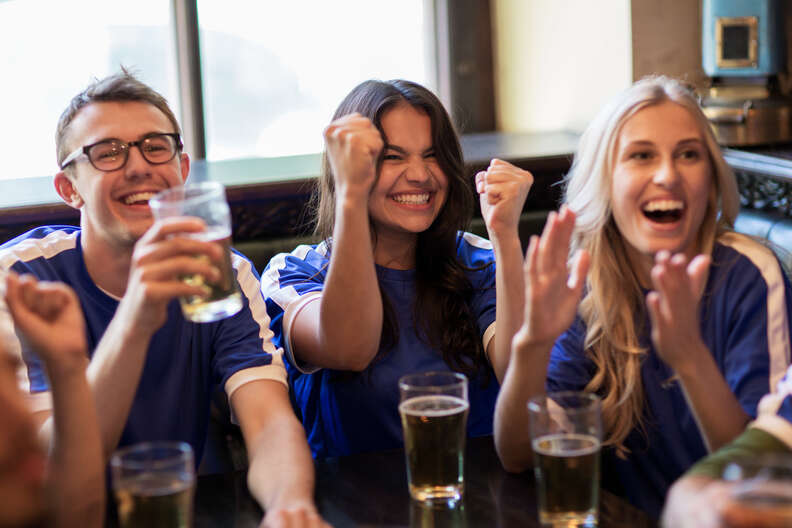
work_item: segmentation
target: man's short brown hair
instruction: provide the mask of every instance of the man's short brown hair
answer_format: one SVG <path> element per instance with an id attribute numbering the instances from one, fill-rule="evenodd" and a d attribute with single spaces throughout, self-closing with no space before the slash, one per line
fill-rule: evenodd
<path id="1" fill-rule="evenodd" d="M 69 153 L 65 141 L 69 126 L 80 110 L 90 104 L 100 102 L 144 102 L 154 106 L 164 113 L 173 126 L 176 133 L 181 133 L 180 127 L 177 120 L 166 99 L 150 87 L 136 78 L 133 74 L 122 68 L 120 72 L 101 79 L 96 79 L 84 90 L 71 99 L 70 103 L 60 116 L 56 131 L 56 153 L 59 166 Z"/>

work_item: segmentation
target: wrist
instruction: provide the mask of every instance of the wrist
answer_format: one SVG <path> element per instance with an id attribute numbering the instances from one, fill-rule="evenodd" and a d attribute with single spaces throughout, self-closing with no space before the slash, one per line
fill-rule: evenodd
<path id="1" fill-rule="evenodd" d="M 371 186 L 368 184 L 363 185 L 359 184 L 344 184 L 336 187 L 336 197 L 337 207 L 353 207 L 357 208 L 363 205 L 367 205 L 369 196 L 371 191 Z"/>
<path id="2" fill-rule="evenodd" d="M 517 250 L 522 256 L 522 247 L 517 228 L 513 229 L 504 229 L 496 231 L 488 229 L 488 233 L 490 241 L 493 245 L 493 249 L 496 253 L 500 253 L 511 250 Z"/>
<path id="3" fill-rule="evenodd" d="M 704 343 L 699 340 L 693 345 L 688 347 L 685 354 L 681 354 L 674 358 L 674 362 L 669 364 L 676 374 L 683 380 L 698 378 L 703 362 L 708 360 L 712 360 L 712 356 Z"/>
<path id="4" fill-rule="evenodd" d="M 84 381 L 86 376 L 86 372 L 89 362 L 89 360 L 84 349 L 68 354 L 64 354 L 56 359 L 44 359 L 46 371 L 51 383 L 56 385 L 61 384 L 68 383 L 74 380 Z"/>
<path id="5" fill-rule="evenodd" d="M 535 357 L 539 354 L 545 354 L 549 355 L 555 341 L 554 339 L 532 335 L 532 333 L 523 325 L 515 334 L 512 340 L 512 359 Z"/>

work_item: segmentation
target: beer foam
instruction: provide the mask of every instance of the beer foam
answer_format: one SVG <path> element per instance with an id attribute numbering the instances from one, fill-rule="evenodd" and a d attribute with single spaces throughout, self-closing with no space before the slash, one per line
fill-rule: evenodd
<path id="1" fill-rule="evenodd" d="M 558 457 L 573 457 L 587 455 L 595 453 L 600 450 L 600 441 L 594 436 L 582 434 L 562 433 L 559 433 L 542 436 L 532 441 L 532 447 L 534 451 L 543 455 Z M 549 448 L 543 447 L 539 447 L 543 444 L 549 444 Z"/>
<path id="2" fill-rule="evenodd" d="M 469 403 L 464 399 L 452 396 L 444 395 L 431 395 L 411 398 L 400 403 L 399 408 L 400 413 L 408 415 L 434 417 L 447 416 L 459 413 L 465 411 L 469 408 Z"/>

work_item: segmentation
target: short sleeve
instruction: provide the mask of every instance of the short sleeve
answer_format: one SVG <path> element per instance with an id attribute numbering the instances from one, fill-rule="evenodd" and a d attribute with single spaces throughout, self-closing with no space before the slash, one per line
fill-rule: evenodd
<path id="1" fill-rule="evenodd" d="M 472 283 L 473 293 L 470 304 L 471 310 L 477 322 L 485 350 L 495 331 L 496 309 L 496 264 L 491 243 L 486 239 L 470 233 L 462 233 L 458 242 L 458 258 L 463 265 L 470 270 L 468 276 Z"/>
<path id="2" fill-rule="evenodd" d="M 261 291 L 266 303 L 266 308 L 273 334 L 273 341 L 275 345 L 282 348 L 290 364 L 302 372 L 307 373 L 316 372 L 317 368 L 302 364 L 295 358 L 291 342 L 291 332 L 292 324 L 296 316 L 308 303 L 317 301 L 321 298 L 329 262 L 326 243 L 315 246 L 299 245 L 292 253 L 275 256 L 264 271 L 261 280 Z"/>
<path id="3" fill-rule="evenodd" d="M 703 315 L 704 325 L 710 325 L 703 331 L 711 333 L 711 348 L 722 368 L 724 378 L 746 413 L 755 418 L 759 400 L 768 392 L 773 391 L 789 365 L 790 343 L 789 313 L 792 308 L 789 283 L 777 259 L 771 250 L 753 241 L 734 236 L 729 239 L 730 245 L 740 256 L 734 259 L 727 257 L 716 263 L 722 270 L 721 275 L 708 285 L 714 292 L 710 310 Z"/>
<path id="4" fill-rule="evenodd" d="M 281 352 L 274 344 L 264 301 L 261 295 L 259 278 L 249 261 L 235 252 L 232 256 L 232 262 L 244 301 L 242 310 L 233 316 L 223 320 L 219 325 L 213 341 L 213 367 L 217 381 L 224 387 L 229 398 L 234 390 L 248 382 L 263 379 L 275 380 L 287 385 L 286 371 L 281 359 Z"/>
<path id="5" fill-rule="evenodd" d="M 595 371 L 595 367 L 592 361 L 586 356 L 583 345 L 585 338 L 585 325 L 579 316 L 569 329 L 558 338 L 552 349 L 548 366 L 546 388 L 548 392 L 569 390 L 582 391 L 590 381 Z"/>

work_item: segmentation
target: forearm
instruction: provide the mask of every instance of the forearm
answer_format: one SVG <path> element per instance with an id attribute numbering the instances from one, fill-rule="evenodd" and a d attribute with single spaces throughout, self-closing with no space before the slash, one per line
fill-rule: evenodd
<path id="1" fill-rule="evenodd" d="M 489 359 L 499 382 L 503 382 L 511 353 L 512 340 L 521 324 L 524 311 L 524 287 L 522 247 L 516 229 L 513 233 L 493 238 L 492 242 L 495 251 L 496 269 L 496 315 L 497 327 L 494 339 L 494 347 Z"/>
<path id="2" fill-rule="evenodd" d="M 67 527 L 75 526 L 100 527 L 104 520 L 105 486 L 101 440 L 93 396 L 85 375 L 86 362 L 75 369 L 68 370 L 47 368 L 51 384 L 54 410 L 54 439 L 51 455 L 51 479 L 55 526 Z"/>
<path id="3" fill-rule="evenodd" d="M 534 345 L 523 342 L 518 334 L 514 340 L 513 352 L 496 403 L 494 421 L 495 446 L 501 462 L 506 470 L 512 472 L 520 472 L 532 466 L 533 458 L 526 405 L 529 398 L 545 392 L 545 382 L 550 351 L 550 345 Z"/>
<path id="4" fill-rule="evenodd" d="M 326 282 L 323 289 L 319 315 L 318 336 L 318 349 L 314 357 L 302 358 L 317 366 L 342 370 L 363 370 L 377 354 L 382 329 L 383 309 L 376 272 L 367 209 L 363 207 L 346 207 L 339 205 L 340 210 L 336 217 L 331 258 Z"/>
<path id="5" fill-rule="evenodd" d="M 247 445 L 250 461 L 247 480 L 250 491 L 265 511 L 303 507 L 314 510 L 313 494 L 314 490 L 314 469 L 311 455 L 306 443 L 303 429 L 294 417 L 286 415 L 270 421 Z"/>
<path id="6" fill-rule="evenodd" d="M 709 451 L 714 451 L 731 441 L 743 432 L 751 417 L 742 408 L 718 368 L 710 352 L 703 343 L 698 343 L 685 356 L 696 359 L 674 369 L 677 373 L 688 404 L 692 410 L 702 435 Z"/>
<path id="7" fill-rule="evenodd" d="M 95 401 L 105 463 L 117 446 L 128 417 L 137 389 L 145 361 L 151 336 L 144 333 L 137 333 L 134 326 L 124 324 L 119 314 L 121 305 L 95 350 L 94 355 L 87 370 L 87 376 Z"/>

